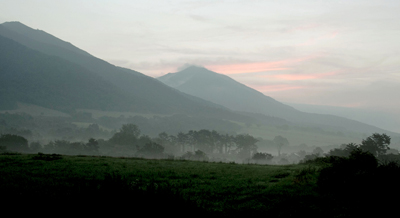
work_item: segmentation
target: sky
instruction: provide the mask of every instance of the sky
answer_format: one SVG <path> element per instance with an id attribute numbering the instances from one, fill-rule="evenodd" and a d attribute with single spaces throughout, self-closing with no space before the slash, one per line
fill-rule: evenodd
<path id="1" fill-rule="evenodd" d="M 366 109 L 391 115 L 390 120 L 400 123 L 400 103 L 399 99 L 400 87 L 400 1 L 354 0 L 350 1 L 302 0 L 263 1 L 259 0 L 149 0 L 145 1 L 107 0 L 64 1 L 56 0 L 0 0 L 0 23 L 8 21 L 19 21 L 30 27 L 47 32 L 115 65 L 132 69 L 153 77 L 158 77 L 167 73 L 176 72 L 183 67 L 191 64 L 203 66 L 215 72 L 227 75 L 240 82 L 282 102 Z"/>

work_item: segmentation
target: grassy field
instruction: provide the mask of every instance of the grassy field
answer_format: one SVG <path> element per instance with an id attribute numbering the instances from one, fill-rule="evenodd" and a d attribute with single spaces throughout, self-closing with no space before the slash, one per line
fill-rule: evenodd
<path id="1" fill-rule="evenodd" d="M 176 160 L 155 160 L 128 158 L 46 155 L 31 154 L 20 155 L 0 155 L 0 191 L 4 197 L 26 199 L 46 198 L 51 201 L 86 199 L 98 202 L 123 202 L 140 211 L 148 204 L 172 213 L 181 213 L 189 208 L 195 213 L 200 213 L 225 216 L 254 215 L 270 214 L 279 217 L 302 213 L 323 214 L 322 206 L 318 206 L 318 195 L 316 189 L 316 181 L 318 174 L 317 166 L 303 165 L 271 166 L 267 165 L 216 163 Z"/>

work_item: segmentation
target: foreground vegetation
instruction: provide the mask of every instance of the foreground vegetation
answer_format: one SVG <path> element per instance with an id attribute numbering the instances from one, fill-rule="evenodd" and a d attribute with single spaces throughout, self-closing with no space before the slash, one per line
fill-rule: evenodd
<path id="1" fill-rule="evenodd" d="M 324 156 L 309 155 L 298 165 L 273 165 L 241 164 L 221 162 L 196 161 L 184 159 L 149 159 L 126 157 L 116 157 L 81 155 L 73 156 L 54 154 L 24 154 L 7 150 L 5 146 L 0 146 L 0 192 L 7 205 L 13 205 L 17 202 L 22 205 L 70 207 L 84 209 L 90 212 L 101 212 L 85 206 L 89 203 L 102 206 L 102 210 L 120 208 L 117 212 L 132 211 L 138 212 L 186 215 L 188 210 L 192 214 L 231 216 L 268 215 L 275 217 L 299 216 L 316 217 L 355 217 L 376 212 L 381 214 L 390 213 L 397 203 L 392 197 L 400 195 L 397 186 L 400 182 L 400 159 L 398 154 L 388 154 L 390 137 L 384 134 L 373 134 L 358 144 L 350 143 L 343 148 L 332 150 Z M 14 146 L 27 146 L 27 141 L 23 137 L 12 135 L 2 135 L 0 144 L 9 145 L 12 141 Z M 256 153 L 253 158 L 258 160 L 272 158 L 268 153 Z M 95 142 L 94 138 L 85 145 L 87 149 Z"/>
<path id="2" fill-rule="evenodd" d="M 396 187 L 400 179 L 400 166 L 395 163 L 378 164 L 377 159 L 370 153 L 357 149 L 348 157 L 334 157 L 319 158 L 306 164 L 280 166 L 268 165 L 221 163 L 180 160 L 158 160 L 96 156 L 69 156 L 53 154 L 33 154 L 3 153 L 0 157 L 0 191 L 3 199 L 8 199 L 4 206 L 13 205 L 17 202 L 21 205 L 79 208 L 95 213 L 101 211 L 88 207 L 88 203 L 103 206 L 102 210 L 115 210 L 122 213 L 127 211 L 144 212 L 148 214 L 162 213 L 180 215 L 196 214 L 226 216 L 268 215 L 275 217 L 301 216 L 314 217 L 351 217 L 378 211 L 382 213 L 388 212 L 397 202 L 390 197 L 400 194 Z"/>
<path id="3" fill-rule="evenodd" d="M 46 199 L 50 202 L 69 201 L 77 202 L 80 198 L 88 201 L 129 204 L 131 209 L 142 211 L 144 204 L 151 204 L 156 208 L 177 213 L 181 212 L 186 207 L 198 212 L 225 215 L 253 214 L 272 213 L 277 215 L 288 213 L 286 207 L 303 208 L 290 202 L 305 202 L 316 197 L 315 187 L 317 171 L 309 166 L 301 165 L 277 166 L 255 165 L 244 165 L 224 163 L 213 163 L 190 161 L 162 160 L 148 160 L 144 159 L 80 156 L 69 156 L 38 154 L 26 154 L 22 155 L 2 154 L 0 158 L 0 191 L 3 197 L 21 199 L 30 199 L 33 204 L 37 198 Z M 306 171 L 311 173 L 304 176 Z"/>

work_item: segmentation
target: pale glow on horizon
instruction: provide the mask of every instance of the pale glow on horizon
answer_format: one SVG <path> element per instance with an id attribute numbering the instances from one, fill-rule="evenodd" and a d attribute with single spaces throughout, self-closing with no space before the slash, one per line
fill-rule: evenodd
<path id="1" fill-rule="evenodd" d="M 317 58 L 322 55 L 311 55 L 313 56 L 308 56 L 301 58 L 295 58 L 272 62 L 267 62 L 245 63 L 238 64 L 222 65 L 207 65 L 206 68 L 219 73 L 227 75 L 234 74 L 239 74 L 259 72 L 270 71 L 283 71 L 293 69 L 293 68 L 288 67 L 296 63 L 307 61 Z"/>
<path id="2" fill-rule="evenodd" d="M 259 77 L 272 78 L 282 80 L 304 80 L 319 79 L 329 77 L 338 74 L 338 71 L 334 71 L 332 72 L 316 74 L 315 73 L 311 74 L 286 74 L 268 75 L 259 75 Z"/>

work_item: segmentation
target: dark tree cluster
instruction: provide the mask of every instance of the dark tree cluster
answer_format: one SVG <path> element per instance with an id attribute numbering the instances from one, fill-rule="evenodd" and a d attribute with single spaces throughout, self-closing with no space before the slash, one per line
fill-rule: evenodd
<path id="1" fill-rule="evenodd" d="M 9 150 L 9 151 L 20 152 L 25 152 L 29 151 L 28 140 L 21 136 L 9 134 L 5 134 L 0 136 L 0 149 L 4 151 Z"/>
<path id="2" fill-rule="evenodd" d="M 181 153 L 201 151 L 207 154 L 220 154 L 233 155 L 238 157 L 242 159 L 250 158 L 257 150 L 256 142 L 259 141 L 255 138 L 247 134 L 240 134 L 235 136 L 226 134 L 221 134 L 216 131 L 204 130 L 194 131 L 192 130 L 186 133 L 181 132 L 176 135 L 169 135 L 164 132 L 159 134 L 155 141 L 160 144 L 164 145 L 167 151 L 171 153 Z M 191 156 L 188 153 L 187 156 Z"/>
<path id="3" fill-rule="evenodd" d="M 341 157 L 333 156 L 327 157 L 330 165 L 321 170 L 317 183 L 319 191 L 324 198 L 328 199 L 330 208 L 337 208 L 337 210 L 330 212 L 336 216 L 359 217 L 364 216 L 366 217 L 373 213 L 377 213 L 383 216 L 396 206 L 397 202 L 392 196 L 399 196 L 400 191 L 396 188 L 400 182 L 400 167 L 399 162 L 394 162 L 380 163 L 375 155 L 369 151 L 358 148 L 354 148 L 348 157 Z"/>
<path id="4" fill-rule="evenodd" d="M 375 157 L 379 160 L 385 160 L 389 159 L 393 161 L 394 157 L 399 157 L 396 159 L 400 160 L 400 156 L 392 154 L 387 154 L 390 149 L 389 144 L 390 146 L 391 139 L 388 135 L 375 133 L 363 140 L 361 144 L 358 145 L 354 143 L 350 143 L 342 146 L 342 148 L 338 148 L 331 150 L 327 153 L 327 157 L 328 156 L 349 157 L 352 152 L 358 149 L 362 151 L 371 153 Z"/>
<path id="5" fill-rule="evenodd" d="M 258 152 L 253 155 L 252 159 L 256 161 L 256 163 L 270 163 L 270 162 L 273 158 L 273 156 L 271 154 L 267 153 Z"/>
<path id="6" fill-rule="evenodd" d="M 390 137 L 385 134 L 380 134 L 376 133 L 363 140 L 359 145 L 351 143 L 330 151 L 324 158 L 320 156 L 305 162 L 317 164 L 321 164 L 322 168 L 319 173 L 317 184 L 318 191 L 324 201 L 326 201 L 326 208 L 323 210 L 332 217 L 368 217 L 372 214 L 379 214 L 384 217 L 388 216 L 390 210 L 396 206 L 397 202 L 393 200 L 393 196 L 398 196 L 400 191 L 396 188 L 400 182 L 400 159 L 398 154 L 388 154 L 390 141 Z M 381 161 L 389 156 L 391 157 L 398 156 L 388 161 Z"/>
<path id="7" fill-rule="evenodd" d="M 90 139 L 89 139 L 87 143 L 79 142 L 72 142 L 65 140 L 58 140 L 52 141 L 47 144 L 44 145 L 43 150 L 44 152 L 49 153 L 67 154 L 72 155 L 97 155 L 99 154 L 99 150 L 98 141 L 92 138 Z"/>

